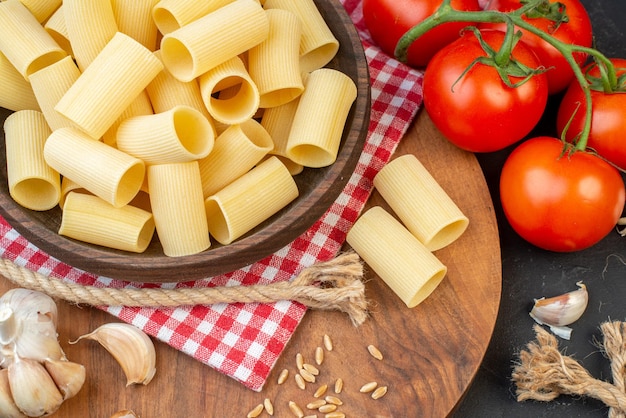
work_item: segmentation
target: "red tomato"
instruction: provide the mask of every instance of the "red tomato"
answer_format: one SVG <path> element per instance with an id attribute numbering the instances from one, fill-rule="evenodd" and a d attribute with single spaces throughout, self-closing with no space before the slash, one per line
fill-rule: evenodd
<path id="1" fill-rule="evenodd" d="M 505 215 L 513 229 L 523 238 L 538 247 L 557 252 L 568 252 L 580 250 L 591 246 L 606 236 L 615 226 L 624 208 L 625 196 L 624 184 L 620 174 L 614 167 L 592 154 L 584 152 L 576 152 L 572 155 L 562 155 L 564 145 L 560 140 L 550 137 L 538 137 L 525 141 L 512 152 L 505 162 L 500 179 L 500 197 Z"/>
<path id="2" fill-rule="evenodd" d="M 375 43 L 389 56 L 394 57 L 396 45 L 401 37 L 410 29 L 434 13 L 441 4 L 443 0 L 363 0 L 363 9 L 364 21 Z M 468 25 L 464 22 L 441 24 L 427 33 L 414 42 L 407 50 L 408 55 L 407 64 L 414 67 L 425 67 L 432 56 L 441 48 L 459 37 L 460 30 Z M 468 11 L 480 10 L 478 0 L 452 0 L 451 6 L 457 10 Z"/>
<path id="3" fill-rule="evenodd" d="M 565 10 L 569 19 L 567 23 L 562 23 L 555 28 L 554 22 L 545 18 L 523 18 L 529 23 L 565 43 L 588 47 L 592 47 L 592 28 L 590 19 L 586 10 L 579 0 L 557 0 L 567 8 Z M 532 47 L 542 63 L 548 70 L 549 93 L 553 94 L 562 91 L 567 87 L 574 77 L 571 67 L 560 52 L 551 45 L 537 36 L 522 29 L 523 34 L 522 40 Z M 491 0 L 486 7 L 487 10 L 496 10 L 507 12 L 521 8 L 521 0 Z M 579 65 L 583 65 L 588 55 L 577 52 L 574 56 Z M 505 31 L 506 24 L 486 24 L 480 27 L 498 28 Z M 551 0 L 553 4 L 556 0 Z"/>
<path id="4" fill-rule="evenodd" d="M 620 91 L 612 93 L 591 89 L 592 105 L 592 123 L 587 145 L 608 160 L 622 169 L 626 169 L 626 94 L 624 90 L 626 86 L 622 86 Z M 560 136 L 569 120 L 573 120 L 567 131 L 565 137 L 568 141 L 572 141 L 582 131 L 585 118 L 585 112 L 586 108 L 584 94 L 578 82 L 573 82 L 564 95 L 557 114 L 557 129 Z M 615 67 L 618 76 L 626 74 L 626 59 L 610 59 Z M 600 72 L 595 63 L 587 67 L 588 74 L 594 77 L 600 77 Z"/>
<path id="5" fill-rule="evenodd" d="M 534 76 L 518 87 L 509 87 L 503 82 L 495 68 L 479 63 L 467 70 L 477 57 L 487 56 L 474 33 L 468 30 L 461 38 L 444 48 L 435 55 L 426 69 L 423 82 L 423 100 L 425 108 L 436 126 L 451 142 L 463 149 L 473 152 L 489 152 L 499 150 L 520 140 L 527 135 L 541 118 L 547 102 L 548 92 L 546 76 L 542 73 Z M 513 57 L 530 68 L 539 67 L 537 56 L 524 44 L 519 42 L 513 50 Z M 504 37 L 504 32 L 488 30 L 482 33 L 483 38 L 493 49 L 499 49 Z M 519 82 L 519 78 L 510 78 L 512 83 Z"/>

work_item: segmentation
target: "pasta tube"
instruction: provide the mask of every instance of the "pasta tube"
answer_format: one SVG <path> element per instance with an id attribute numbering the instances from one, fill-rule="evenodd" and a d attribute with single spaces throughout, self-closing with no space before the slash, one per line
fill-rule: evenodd
<path id="1" fill-rule="evenodd" d="M 278 9 L 271 9 L 266 12 L 268 18 L 270 30 L 267 39 L 248 51 L 248 63 L 250 76 L 258 88 L 260 96 L 260 107 L 267 108 L 278 106 L 287 103 L 300 95 L 304 89 L 299 62 L 299 53 L 301 26 L 299 18 L 291 12 Z"/>
<path id="2" fill-rule="evenodd" d="M 259 108 L 260 100 L 260 95 L 256 85 L 248 73 L 240 57 L 236 56 L 216 66 L 199 77 L 200 90 L 202 99 L 210 115 L 217 121 L 229 125 L 241 123 L 253 117 Z"/>
<path id="3" fill-rule="evenodd" d="M 51 132 L 42 113 L 34 110 L 22 110 L 11 114 L 4 123 L 5 136 L 8 187 L 10 195 L 18 204 L 29 209 L 39 211 L 49 210 L 58 204 L 61 192 L 60 187 L 61 180 L 59 173 L 46 164 L 43 154 L 44 144 Z"/>
<path id="4" fill-rule="evenodd" d="M 1 51 L 0 53 L 0 107 L 14 111 L 21 110 L 40 110 L 40 107 L 35 96 L 30 83 L 22 76 Z"/>
<path id="5" fill-rule="evenodd" d="M 263 41 L 268 36 L 269 24 L 264 10 L 256 0 L 237 0 L 219 9 L 164 36 L 161 42 L 162 59 L 165 65 L 172 74 L 181 81 L 190 81 L 220 64 L 244 52 Z"/>
<path id="6" fill-rule="evenodd" d="M 199 160 L 203 194 L 205 198 L 215 193 L 251 169 L 271 150 L 273 145 L 271 137 L 259 123 L 251 119 L 241 124 L 231 126 L 219 135 L 210 154 L 205 158 Z"/>
<path id="7" fill-rule="evenodd" d="M 122 151 L 141 159 L 147 164 L 162 164 L 191 161 L 206 157 L 214 146 L 214 131 L 209 121 L 198 111 L 193 108 L 184 106 L 177 106 L 163 113 L 132 117 L 122 121 L 117 130 L 117 148 Z"/>
<path id="8" fill-rule="evenodd" d="M 321 15 L 313 0 L 266 0 L 264 6 L 267 9 L 282 9 L 290 11 L 300 18 L 302 25 L 302 35 L 300 47 L 300 64 L 302 72 L 307 73 L 323 67 L 330 62 L 337 52 L 339 48 L 339 43 Z"/>
<path id="9" fill-rule="evenodd" d="M 118 31 L 117 25 L 113 11 L 111 0 L 63 0 L 63 6 L 65 23 L 75 59 L 80 70 L 84 71 L 100 53 L 104 47 L 108 44 Z"/>
<path id="10" fill-rule="evenodd" d="M 50 17 L 45 23 L 44 28 L 61 48 L 69 55 L 73 55 L 73 51 L 70 43 L 68 30 L 65 22 L 64 9 L 62 4 Z"/>
<path id="11" fill-rule="evenodd" d="M 30 78 L 30 84 L 48 124 L 53 131 L 63 127 L 72 127 L 73 125 L 71 121 L 53 109 L 60 99 L 80 76 L 80 72 L 70 55 L 32 74 Z"/>
<path id="12" fill-rule="evenodd" d="M 146 90 L 142 90 L 141 92 L 121 114 L 102 136 L 102 141 L 108 145 L 116 147 L 117 146 L 116 142 L 117 130 L 120 124 L 127 119 L 133 117 L 143 115 L 150 115 L 154 114 L 151 102 Z"/>
<path id="13" fill-rule="evenodd" d="M 82 193 L 70 192 L 66 197 L 58 234 L 78 240 L 120 250 L 138 253 L 144 252 L 150 243 L 155 231 L 154 219 L 151 213 L 139 208 L 128 205 L 119 208 L 115 207 L 96 196 Z"/>
<path id="14" fill-rule="evenodd" d="M 167 111 L 178 105 L 185 105 L 194 108 L 199 111 L 209 120 L 213 122 L 211 117 L 203 101 L 198 81 L 183 82 L 173 77 L 165 67 L 150 83 L 146 88 L 149 97 L 155 113 L 159 113 Z M 155 51 L 155 56 L 161 60 L 161 51 Z"/>
<path id="15" fill-rule="evenodd" d="M 166 34 L 174 31 L 234 1 L 235 0 L 205 0 L 201 1 L 193 0 L 161 0 L 153 7 L 153 19 L 162 34 Z"/>
<path id="16" fill-rule="evenodd" d="M 45 22 L 62 4 L 62 0 L 20 0 L 23 5 L 30 11 L 37 20 L 41 23 Z"/>
<path id="17" fill-rule="evenodd" d="M 111 0 L 112 8 L 118 30 L 128 35 L 137 41 L 149 50 L 154 51 L 157 46 L 157 41 L 158 29 L 152 17 L 152 9 L 159 0 Z"/>
<path id="18" fill-rule="evenodd" d="M 409 308 L 415 307 L 430 295 L 444 278 L 447 272 L 447 268 L 397 220 L 381 207 L 377 206 L 364 212 L 347 233 L 347 242 Z"/>
<path id="19" fill-rule="evenodd" d="M 155 221 L 156 229 L 165 255 L 172 257 L 184 256 L 199 253 L 210 247 L 210 241 L 200 181 L 200 176 L 197 161 L 192 162 L 156 165 L 148 166 L 148 184 L 151 205 Z"/>
<path id="20" fill-rule="evenodd" d="M 60 100 L 55 108 L 59 112 L 68 118 L 94 139 L 100 139 L 122 113 L 145 88 L 150 82 L 163 68 L 162 63 L 150 51 L 127 35 L 118 32 L 105 47 Z"/>
<path id="21" fill-rule="evenodd" d="M 134 198 L 142 185 L 145 174 L 145 166 L 143 162 L 101 142 L 92 139 L 77 129 L 71 128 L 62 128 L 53 132 L 48 138 L 44 147 L 44 158 L 49 165 L 63 175 L 69 178 L 84 188 L 116 207 L 124 206 Z"/>
<path id="22" fill-rule="evenodd" d="M 304 166 L 317 168 L 331 165 L 336 159 L 347 118 L 352 105 L 357 95 L 356 85 L 352 79 L 338 70 L 324 68 L 311 72 L 306 79 L 305 90 L 302 94 L 291 127 L 286 152 L 287 156 L 295 162 Z"/>
<path id="23" fill-rule="evenodd" d="M 66 53 L 54 40 L 30 11 L 18 0 L 8 0 L 0 2 L 0 50 L 26 80 L 33 73 L 65 57 Z"/>
<path id="24" fill-rule="evenodd" d="M 288 170 L 277 157 L 271 157 L 205 200 L 206 214 L 211 235 L 219 242 L 224 245 L 229 244 L 251 230 L 270 217 L 296 198 L 299 194 L 297 186 Z"/>
<path id="25" fill-rule="evenodd" d="M 467 228 L 469 221 L 449 196 L 415 156 L 411 154 L 406 154 L 395 159 L 386 165 L 374 178 L 374 186 L 411 233 L 426 246 L 429 250 L 434 251 L 444 247 L 457 239 Z"/>

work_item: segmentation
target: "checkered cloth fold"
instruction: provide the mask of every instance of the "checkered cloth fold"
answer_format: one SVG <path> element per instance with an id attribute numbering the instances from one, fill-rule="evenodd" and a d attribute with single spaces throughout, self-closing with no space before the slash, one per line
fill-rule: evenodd
<path id="1" fill-rule="evenodd" d="M 417 112 L 422 100 L 421 91 L 422 74 L 403 65 L 382 53 L 372 42 L 363 23 L 361 0 L 341 0 L 361 36 L 370 71 L 372 102 L 371 119 L 366 143 L 355 170 L 344 190 L 324 215 L 306 232 L 276 253 L 254 264 L 230 273 L 189 283 L 142 284 L 117 280 L 92 274 L 65 264 L 45 253 L 24 238 L 4 220 L 0 218 L 0 256 L 11 260 L 16 264 L 58 280 L 99 287 L 127 288 L 160 286 L 164 288 L 229 286 L 290 280 L 306 266 L 335 257 L 345 240 L 346 233 L 357 218 L 371 192 L 373 176 L 387 163 Z M 306 311 L 302 305 L 287 300 L 271 304 L 223 304 L 175 308 L 101 307 L 106 311 L 124 321 L 136 325 L 155 338 L 164 342 L 243 384 L 254 391 L 260 391 L 278 358 L 298 326 Z"/>

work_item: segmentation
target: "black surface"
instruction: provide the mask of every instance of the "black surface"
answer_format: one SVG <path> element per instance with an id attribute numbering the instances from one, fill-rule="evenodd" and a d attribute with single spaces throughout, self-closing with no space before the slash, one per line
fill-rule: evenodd
<path id="1" fill-rule="evenodd" d="M 511 148 L 500 152 L 477 155 L 486 177 L 494 203 L 500 233 L 502 257 L 502 295 L 499 314 L 488 350 L 475 380 L 451 417 L 455 418 L 486 417 L 492 418 L 547 417 L 608 417 L 608 408 L 601 402 L 590 398 L 562 396 L 552 402 L 516 401 L 515 386 L 510 379 L 513 366 L 518 354 L 535 336 L 533 329 L 534 321 L 527 315 L 535 298 L 552 296 L 576 289 L 576 282 L 582 280 L 589 289 L 589 305 L 581 319 L 572 325 L 573 331 L 571 341 L 559 339 L 560 350 L 576 359 L 596 378 L 611 382 L 610 363 L 597 346 L 602 337 L 599 328 L 600 324 L 608 320 L 626 320 L 626 265 L 620 262 L 616 256 L 621 256 L 626 263 L 626 238 L 615 232 L 593 247 L 579 252 L 563 254 L 548 252 L 532 246 L 519 238 L 506 222 L 499 201 L 498 185 L 500 169 Z M 626 0 L 582 0 L 590 15 L 596 40 L 596 48 L 609 57 L 626 57 Z M 554 115 L 549 110 L 536 133 L 553 133 Z M 552 99 L 551 110 L 559 103 L 557 97 Z"/>

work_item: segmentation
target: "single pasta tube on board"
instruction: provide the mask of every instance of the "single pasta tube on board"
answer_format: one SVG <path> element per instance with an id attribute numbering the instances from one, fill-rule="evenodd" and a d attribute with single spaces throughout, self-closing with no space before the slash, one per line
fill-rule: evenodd
<path id="1" fill-rule="evenodd" d="M 205 200 L 206 214 L 210 232 L 213 238 L 224 245 L 229 244 L 254 228 L 273 215 L 292 201 L 298 196 L 299 192 L 296 184 L 288 170 L 280 160 L 274 156 L 264 161 L 253 169 Z"/>
<path id="2" fill-rule="evenodd" d="M 33 73 L 65 57 L 66 53 L 54 40 L 30 11 L 18 0 L 8 0 L 0 2 L 0 50 L 26 80 Z"/>
<path id="3" fill-rule="evenodd" d="M 155 231 L 153 215 L 148 211 L 129 205 L 117 208 L 96 196 L 72 191 L 66 197 L 62 213 L 61 222 L 58 233 L 61 235 L 85 242 L 119 250 L 140 253 L 144 252 L 150 243 Z"/>
<path id="4" fill-rule="evenodd" d="M 80 0 L 63 0 L 63 7 L 65 24 L 70 42 L 72 46 L 73 55 L 80 70 L 83 71 L 88 67 L 115 35 L 119 31 L 112 7 L 111 0 L 92 0 L 88 1 Z"/>
<path id="5" fill-rule="evenodd" d="M 140 160 L 90 137 L 75 128 L 62 128 L 53 132 L 48 138 L 44 147 L 44 157 L 47 163 L 61 174 L 69 178 L 84 188 L 116 207 L 124 206 L 133 199 L 140 189 L 143 183 L 145 175 L 145 164 Z"/>
<path id="6" fill-rule="evenodd" d="M 291 101 L 300 95 L 304 89 L 299 60 L 299 53 L 301 25 L 299 18 L 290 11 L 278 9 L 271 9 L 266 11 L 270 28 L 268 38 L 248 51 L 248 66 L 250 75 L 257 87 L 260 95 L 260 108 L 266 108 L 276 107 Z"/>
<path id="7" fill-rule="evenodd" d="M 80 71 L 70 55 L 66 57 L 30 75 L 30 84 L 48 124 L 53 131 L 63 127 L 70 127 L 74 126 L 71 121 L 53 109 L 61 98 L 80 76 Z"/>
<path id="8" fill-rule="evenodd" d="M 300 98 L 290 131 L 286 153 L 290 159 L 303 166 L 317 168 L 331 165 L 336 160 L 343 132 L 350 109 L 357 96 L 356 85 L 352 79 L 338 70 L 323 68 L 309 74 L 305 82 L 305 89 Z"/>
<path id="9" fill-rule="evenodd" d="M 253 117 L 259 108 L 260 102 L 260 95 L 256 85 L 250 76 L 243 62 L 239 57 L 235 56 L 211 69 L 199 77 L 200 92 L 203 102 L 212 118 L 219 122 L 230 125 L 242 123 Z"/>
<path id="10" fill-rule="evenodd" d="M 197 161 L 157 165 L 148 166 L 148 186 L 151 205 L 157 233 L 165 255 L 171 257 L 175 257 L 195 254 L 206 250 L 211 245 L 204 206 L 199 170 Z"/>
<path id="11" fill-rule="evenodd" d="M 118 149 L 142 160 L 147 164 L 162 164 L 191 161 L 206 157 L 212 149 L 214 144 L 214 130 L 210 122 L 196 109 L 185 106 L 177 106 L 167 111 L 156 114 L 131 117 L 121 122 L 117 130 L 116 141 Z"/>
<path id="12" fill-rule="evenodd" d="M 17 70 L 1 51 L 0 53 L 0 106 L 13 111 L 24 110 L 40 110 L 40 106 L 36 98 L 31 85 Z"/>
<path id="13" fill-rule="evenodd" d="M 166 34 L 174 31 L 234 1 L 235 0 L 205 0 L 201 1 L 195 0 L 160 0 L 154 7 L 152 13 L 153 19 L 162 34 Z"/>
<path id="14" fill-rule="evenodd" d="M 339 48 L 339 42 L 335 37 L 317 8 L 313 0 L 266 0 L 263 6 L 267 9 L 280 9 L 289 10 L 299 17 L 302 24 L 302 33 L 300 49 L 300 64 L 302 72 L 307 73 L 323 67 L 331 61 L 335 56 Z"/>
<path id="15" fill-rule="evenodd" d="M 411 154 L 406 154 L 395 159 L 388 163 L 374 178 L 374 186 L 396 214 L 409 231 L 431 251 L 440 249 L 450 244 L 463 234 L 469 223 L 468 219 L 449 196 L 415 156 Z"/>
<path id="16" fill-rule="evenodd" d="M 123 112 L 163 68 L 161 61 L 150 51 L 129 36 L 118 32 L 70 88 L 57 104 L 55 109 L 73 122 L 94 139 L 100 139 Z"/>
<path id="17" fill-rule="evenodd" d="M 177 78 L 182 81 L 190 81 L 220 64 L 244 52 L 263 41 L 267 37 L 269 30 L 269 24 L 265 12 L 257 0 L 237 0 L 214 11 L 164 36 L 161 42 L 161 52 L 163 61 L 168 70 Z"/>
<path id="18" fill-rule="evenodd" d="M 22 206 L 35 211 L 43 211 L 51 209 L 58 204 L 61 193 L 61 179 L 59 174 L 46 163 L 43 154 L 44 145 L 51 132 L 42 113 L 34 110 L 21 110 L 10 115 L 4 123 L 7 169 L 8 186 L 11 197 Z"/>
<path id="19" fill-rule="evenodd" d="M 363 213 L 348 232 L 347 239 L 348 243 L 409 308 L 415 307 L 429 296 L 441 282 L 447 273 L 447 268 L 419 241 L 398 221 L 382 207 L 376 206 Z"/>
<path id="20" fill-rule="evenodd" d="M 200 170 L 203 194 L 205 198 L 215 193 L 254 167 L 273 147 L 272 139 L 264 128 L 253 118 L 241 124 L 232 125 L 219 135 L 210 154 L 206 157 L 198 161 Z"/>

